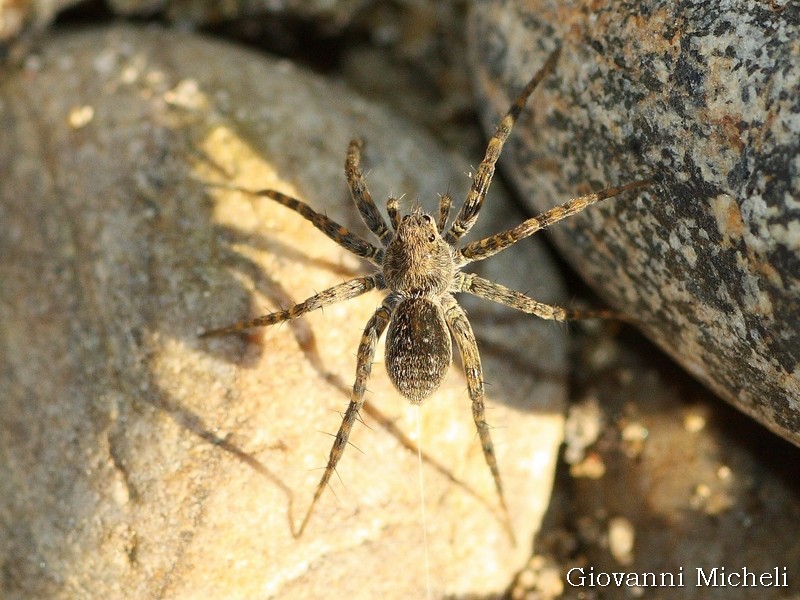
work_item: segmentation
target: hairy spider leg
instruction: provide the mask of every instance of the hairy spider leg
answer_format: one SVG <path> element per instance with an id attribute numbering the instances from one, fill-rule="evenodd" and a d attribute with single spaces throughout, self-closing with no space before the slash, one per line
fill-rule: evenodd
<path id="1" fill-rule="evenodd" d="M 322 291 L 286 310 L 279 311 L 248 320 L 237 322 L 226 327 L 204 331 L 198 336 L 202 338 L 236 333 L 249 328 L 272 325 L 299 317 L 305 314 L 325 307 L 332 304 L 357 297 L 375 288 L 381 289 L 385 287 L 379 274 L 358 278 L 347 281 Z"/>
<path id="2" fill-rule="evenodd" d="M 207 187 L 214 187 L 236 191 L 252 196 L 268 198 L 298 213 L 315 227 L 345 249 L 377 266 L 381 264 L 383 257 L 383 250 L 376 247 L 325 215 L 316 211 L 307 204 L 297 199 L 272 189 L 252 190 L 234 185 L 206 182 Z"/>
<path id="3" fill-rule="evenodd" d="M 367 324 L 362 335 L 357 354 L 356 378 L 351 392 L 350 401 L 330 452 L 329 458 L 323 474 L 317 486 L 310 506 L 299 528 L 298 537 L 302 534 L 311 516 L 316 504 L 328 483 L 346 447 L 352 427 L 357 418 L 365 400 L 366 385 L 370 375 L 377 345 L 391 318 L 393 295 L 390 294 L 376 311 Z"/>
<path id="4" fill-rule="evenodd" d="M 445 237 L 445 241 L 452 245 L 470 230 L 476 221 L 492 179 L 497 161 L 501 153 L 504 144 L 529 97 L 541 81 L 554 67 L 560 53 L 559 47 L 549 57 L 545 63 L 524 88 L 498 126 L 494 135 L 489 142 L 484 158 L 474 176 L 472 185 L 463 205 L 458 213 Z"/>
<path id="5" fill-rule="evenodd" d="M 484 395 L 484 384 L 482 366 L 476 339 L 471 326 L 464 311 L 453 296 L 447 293 L 442 296 L 442 305 L 445 315 L 445 319 L 461 356 L 463 368 L 466 376 L 469 396 L 472 403 L 472 412 L 485 460 L 491 472 L 499 499 L 504 521 L 513 543 L 515 537 L 511 525 L 510 515 L 505 500 L 502 481 L 490 433 L 490 428 L 485 418 Z"/>
<path id="6" fill-rule="evenodd" d="M 498 253 L 521 240 L 559 221 L 582 211 L 596 202 L 613 197 L 627 191 L 644 187 L 652 184 L 652 180 L 640 180 L 631 183 L 602 190 L 598 192 L 574 198 L 539 215 L 528 219 L 510 229 L 470 243 L 463 247 L 459 252 L 461 260 L 456 262 L 459 267 L 469 263 L 485 259 Z"/>
<path id="7" fill-rule="evenodd" d="M 631 320 L 627 316 L 612 310 L 602 309 L 569 309 L 540 302 L 520 292 L 470 273 L 459 273 L 454 284 L 455 292 L 465 292 L 547 320 L 566 321 L 599 318 L 606 319 Z"/>
<path id="8" fill-rule="evenodd" d="M 385 247 L 393 235 L 376 206 L 368 189 L 360 167 L 360 152 L 364 142 L 357 138 L 350 141 L 345 162 L 345 172 L 352 198 L 365 224 L 378 238 Z"/>

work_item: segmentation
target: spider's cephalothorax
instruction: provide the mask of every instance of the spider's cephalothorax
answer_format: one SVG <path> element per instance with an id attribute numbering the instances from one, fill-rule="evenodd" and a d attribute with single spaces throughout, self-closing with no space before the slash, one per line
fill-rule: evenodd
<path id="1" fill-rule="evenodd" d="M 462 358 L 474 420 L 484 455 L 491 472 L 507 524 L 509 520 L 492 440 L 484 414 L 484 384 L 477 344 L 469 321 L 453 294 L 467 293 L 547 319 L 563 320 L 616 316 L 608 311 L 577 311 L 546 304 L 494 282 L 460 270 L 470 263 L 488 258 L 530 235 L 605 198 L 648 185 L 650 181 L 638 181 L 569 200 L 506 231 L 459 246 L 459 239 L 469 232 L 476 221 L 492 179 L 501 150 L 526 101 L 543 77 L 553 69 L 559 53 L 557 49 L 517 97 L 491 139 L 462 207 L 448 227 L 451 204 L 450 195 L 441 196 L 437 220 L 418 209 L 401 218 L 395 197 L 387 201 L 388 224 L 369 194 L 360 166 L 361 140 L 351 140 L 344 167 L 352 198 L 364 222 L 380 241 L 380 247 L 372 244 L 300 201 L 274 190 L 253 191 L 230 185 L 219 186 L 269 198 L 297 212 L 339 245 L 375 266 L 374 274 L 353 279 L 318 293 L 291 308 L 202 333 L 204 338 L 282 322 L 377 288 L 387 290 L 387 296 L 366 325 L 358 348 L 356 375 L 349 402 L 313 500 L 296 534 L 301 535 L 347 444 L 350 432 L 362 406 L 378 341 L 386 329 L 386 367 L 394 386 L 413 403 L 421 402 L 439 387 L 452 361 L 451 335 Z"/>
<path id="2" fill-rule="evenodd" d="M 442 238 L 434 220 L 431 216 L 420 211 L 402 217 L 392 238 L 385 251 L 382 268 L 385 283 L 388 288 L 405 296 L 438 296 L 448 291 L 453 277 L 455 265 L 451 248 Z"/>

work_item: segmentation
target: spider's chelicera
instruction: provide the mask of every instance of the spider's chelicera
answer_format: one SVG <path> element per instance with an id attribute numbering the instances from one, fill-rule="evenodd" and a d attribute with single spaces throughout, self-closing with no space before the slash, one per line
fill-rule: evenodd
<path id="1" fill-rule="evenodd" d="M 301 535 L 347 444 L 350 433 L 364 403 L 366 387 L 379 339 L 386 330 L 386 366 L 390 379 L 401 394 L 413 403 L 420 403 L 436 391 L 450 366 L 452 355 L 451 335 L 460 353 L 472 406 L 472 413 L 487 464 L 491 472 L 505 518 L 509 515 L 489 429 L 484 414 L 484 383 L 481 364 L 473 329 L 453 294 L 468 293 L 545 319 L 564 320 L 614 316 L 609 310 L 577 311 L 541 303 L 522 293 L 462 270 L 470 263 L 490 257 L 551 224 L 582 211 L 595 202 L 647 185 L 650 181 L 638 181 L 569 200 L 506 231 L 460 246 L 458 242 L 474 226 L 494 173 L 501 149 L 527 100 L 540 81 L 552 70 L 559 54 L 557 49 L 521 92 L 492 136 L 464 203 L 450 225 L 451 196 L 441 196 L 436 218 L 418 209 L 401 217 L 396 197 L 387 199 L 388 224 L 383 218 L 369 192 L 359 165 L 362 142 L 356 139 L 350 142 L 344 169 L 353 200 L 365 224 L 381 242 L 375 246 L 300 201 L 273 190 L 253 191 L 226 185 L 222 187 L 268 198 L 299 213 L 339 245 L 371 263 L 377 270 L 371 275 L 355 278 L 325 290 L 290 308 L 202 333 L 201 337 L 224 335 L 259 326 L 268 326 L 295 318 L 337 302 L 350 299 L 376 288 L 389 292 L 366 325 L 357 352 L 356 376 L 349 402 L 323 474 L 297 534 Z"/>

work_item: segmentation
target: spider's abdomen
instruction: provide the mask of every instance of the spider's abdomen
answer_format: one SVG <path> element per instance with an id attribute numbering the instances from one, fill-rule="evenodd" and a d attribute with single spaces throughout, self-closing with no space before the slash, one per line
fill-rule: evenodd
<path id="1" fill-rule="evenodd" d="M 422 297 L 414 297 L 402 301 L 396 308 L 389 325 L 386 340 L 386 366 L 390 379 L 401 394 L 413 403 L 419 403 L 430 395 L 439 387 L 452 361 L 452 349 L 450 336 L 442 309 L 434 300 Z"/>

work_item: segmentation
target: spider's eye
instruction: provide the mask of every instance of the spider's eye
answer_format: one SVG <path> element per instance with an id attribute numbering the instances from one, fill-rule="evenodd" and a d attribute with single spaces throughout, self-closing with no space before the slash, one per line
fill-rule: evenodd
<path id="1" fill-rule="evenodd" d="M 436 240 L 436 236 L 432 234 L 428 236 L 428 242 L 433 242 Z"/>
<path id="2" fill-rule="evenodd" d="M 425 222 L 429 224 L 433 221 L 430 215 L 426 214 L 423 214 L 422 217 L 425 221 Z"/>

